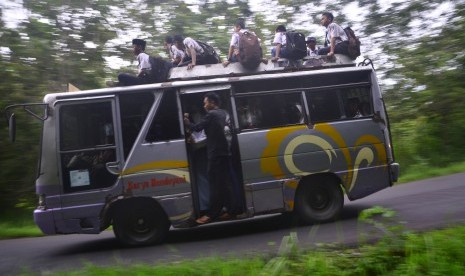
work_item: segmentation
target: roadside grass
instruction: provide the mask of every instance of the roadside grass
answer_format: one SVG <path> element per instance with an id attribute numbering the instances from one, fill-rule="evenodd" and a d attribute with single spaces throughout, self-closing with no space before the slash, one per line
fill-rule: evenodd
<path id="1" fill-rule="evenodd" d="M 169 264 L 150 264 L 118 265 L 110 267 L 102 267 L 87 263 L 79 270 L 52 273 L 51 275 L 177 275 L 201 276 L 208 275 L 256 275 L 260 276 L 281 275 L 394 275 L 465 275 L 465 255 L 462 250 L 465 246 L 465 226 L 456 226 L 448 229 L 422 233 L 392 232 L 375 244 L 363 244 L 356 248 L 346 248 L 338 249 L 328 245 L 322 245 L 310 251 L 299 250 L 297 237 L 292 233 L 283 240 L 279 252 L 272 258 L 261 257 L 238 259 L 212 258 L 183 261 Z"/>
<path id="2" fill-rule="evenodd" d="M 4 239 L 26 237 L 32 237 L 43 236 L 43 235 L 39 228 L 35 224 L 32 217 L 32 210 L 21 210 L 13 214 L 9 214 L 3 215 L 0 221 L 0 239 Z"/>
<path id="3" fill-rule="evenodd" d="M 448 175 L 463 172 L 465 172 L 465 162 L 456 163 L 446 166 L 448 167 L 433 167 L 425 165 L 426 164 L 412 165 L 406 172 L 402 172 L 402 166 L 401 170 L 398 183 L 404 183 L 419 180 L 440 176 Z"/>

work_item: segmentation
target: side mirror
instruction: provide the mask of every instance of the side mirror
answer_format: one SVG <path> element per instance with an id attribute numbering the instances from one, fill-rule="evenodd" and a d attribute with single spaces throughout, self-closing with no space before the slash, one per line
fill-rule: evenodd
<path id="1" fill-rule="evenodd" d="M 8 122 L 9 132 L 9 137 L 11 143 L 15 142 L 16 130 L 16 118 L 14 113 L 12 113 L 9 118 Z"/>

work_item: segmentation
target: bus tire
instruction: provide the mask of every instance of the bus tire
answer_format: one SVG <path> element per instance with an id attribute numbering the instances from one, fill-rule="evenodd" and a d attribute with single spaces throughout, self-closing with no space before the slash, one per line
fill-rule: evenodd
<path id="1" fill-rule="evenodd" d="M 166 215 L 158 205 L 148 200 L 141 199 L 137 201 L 131 199 L 130 204 L 121 204 L 115 211 L 113 217 L 113 230 L 116 238 L 123 244 L 127 246 L 137 246 L 161 243 L 166 237 L 169 231 L 170 223 Z"/>
<path id="2" fill-rule="evenodd" d="M 302 222 L 306 224 L 326 222 L 336 219 L 342 210 L 344 202 L 344 195 L 341 187 L 335 178 L 326 176 L 316 176 L 301 182 L 296 192 L 295 201 L 295 210 L 297 215 Z"/>

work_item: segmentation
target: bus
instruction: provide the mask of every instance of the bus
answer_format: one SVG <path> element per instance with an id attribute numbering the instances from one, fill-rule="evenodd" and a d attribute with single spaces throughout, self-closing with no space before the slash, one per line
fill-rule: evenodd
<path id="1" fill-rule="evenodd" d="M 142 245 L 162 242 L 171 228 L 192 227 L 197 225 L 188 222 L 200 216 L 201 210 L 200 173 L 203 164 L 195 159 L 196 144 L 191 143 L 183 123 L 184 113 L 199 117 L 204 114 L 202 101 L 206 93 L 215 92 L 222 100 L 221 108 L 230 113 L 231 157 L 232 171 L 240 188 L 238 195 L 244 213 L 240 220 L 266 214 L 292 213 L 305 223 L 318 223 L 336 220 L 343 207 L 345 196 L 350 200 L 360 199 L 390 186 L 398 179 L 399 164 L 395 163 L 386 110 L 374 68 L 367 62 L 357 64 L 341 54 L 332 61 L 320 56 L 299 64 L 282 61 L 262 65 L 255 70 L 246 70 L 238 63 L 224 67 L 220 64 L 197 66 L 191 70 L 181 67 L 172 69 L 168 82 L 133 86 L 46 94 L 42 103 L 12 105 L 5 109 L 12 136 L 15 131 L 15 116 L 12 110 L 20 106 L 44 122 L 41 137 L 38 176 L 35 183 L 39 203 L 34 211 L 34 220 L 44 234 L 99 233 L 112 225 L 116 239 L 127 245 Z"/>

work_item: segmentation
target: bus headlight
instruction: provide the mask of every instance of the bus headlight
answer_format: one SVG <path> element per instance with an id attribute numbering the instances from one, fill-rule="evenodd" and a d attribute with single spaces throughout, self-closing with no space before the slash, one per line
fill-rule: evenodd
<path id="1" fill-rule="evenodd" d="M 45 209 L 46 207 L 46 195 L 44 194 L 40 194 L 38 200 L 38 208 L 41 209 Z"/>

